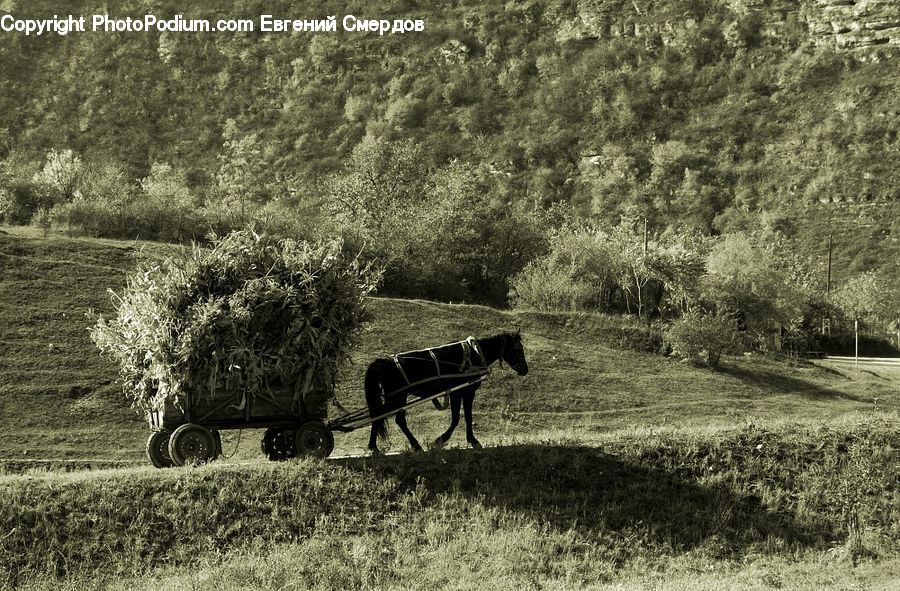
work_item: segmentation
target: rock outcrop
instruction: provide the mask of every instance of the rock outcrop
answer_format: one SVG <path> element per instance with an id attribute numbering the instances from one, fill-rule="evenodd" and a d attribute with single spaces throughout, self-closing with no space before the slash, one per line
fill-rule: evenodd
<path id="1" fill-rule="evenodd" d="M 896 0 L 808 0 L 803 3 L 802 14 L 809 27 L 814 43 L 841 49 L 868 49 L 880 47 L 900 48 L 900 2 Z"/>
<path id="2" fill-rule="evenodd" d="M 758 33 L 763 38 L 776 42 L 792 34 L 795 42 L 810 42 L 817 46 L 867 54 L 900 51 L 900 0 L 719 0 L 731 15 L 731 22 L 723 23 L 727 40 L 733 38 L 733 28 L 753 17 L 758 21 Z M 562 19 L 556 36 L 559 41 L 594 38 L 599 39 L 625 36 L 644 37 L 649 43 L 660 42 L 665 45 L 678 44 L 691 38 L 700 24 L 694 16 L 678 13 L 671 4 L 662 0 L 579 0 L 575 18 Z"/>

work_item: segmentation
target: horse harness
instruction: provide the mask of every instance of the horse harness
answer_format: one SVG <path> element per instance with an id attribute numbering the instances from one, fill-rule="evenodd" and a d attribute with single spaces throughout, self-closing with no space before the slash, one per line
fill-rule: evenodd
<path id="1" fill-rule="evenodd" d="M 433 349 L 425 349 L 421 351 L 410 351 L 406 353 L 399 353 L 390 356 L 407 386 L 407 388 L 420 383 L 433 379 L 440 378 L 446 376 L 441 371 L 441 363 L 445 364 L 448 362 L 439 360 Z M 459 365 L 455 374 L 450 374 L 455 377 L 472 373 L 480 373 L 487 370 L 484 355 L 478 346 L 478 342 L 474 337 L 470 337 L 465 340 L 458 343 L 453 343 L 461 346 L 463 352 L 462 361 Z M 401 362 L 400 364 L 400 358 L 411 353 L 425 353 L 426 351 L 434 363 L 434 377 L 412 383 L 406 373 Z M 477 365 L 472 363 L 472 351 L 481 359 L 481 364 Z"/>

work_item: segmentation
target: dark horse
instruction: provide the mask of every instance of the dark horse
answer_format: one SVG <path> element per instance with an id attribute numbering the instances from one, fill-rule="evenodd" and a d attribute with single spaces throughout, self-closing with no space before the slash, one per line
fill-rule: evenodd
<path id="1" fill-rule="evenodd" d="M 373 361 L 366 371 L 364 389 L 370 417 L 379 417 L 406 406 L 409 395 L 423 398 L 437 394 L 458 385 L 465 385 L 450 394 L 452 419 L 448 430 L 435 440 L 435 445 L 440 446 L 448 441 L 459 422 L 460 405 L 464 406 L 468 442 L 476 449 L 483 447 L 474 436 L 472 424 L 472 407 L 475 393 L 481 384 L 477 379 L 486 375 L 490 366 L 498 360 L 504 361 L 521 376 L 529 372 L 519 331 L 512 333 L 503 333 L 483 339 L 472 338 L 425 350 L 403 353 Z M 386 417 L 373 422 L 368 448 L 375 454 L 379 454 L 376 437 L 387 437 Z M 400 410 L 394 419 L 414 450 L 421 451 L 422 447 L 408 428 L 405 410 Z M 442 409 L 438 401 L 434 398 L 435 407 Z"/>

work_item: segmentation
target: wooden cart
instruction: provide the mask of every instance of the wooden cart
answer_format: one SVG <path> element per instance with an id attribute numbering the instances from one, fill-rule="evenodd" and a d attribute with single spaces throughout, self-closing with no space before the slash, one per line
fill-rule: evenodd
<path id="1" fill-rule="evenodd" d="M 148 416 L 152 432 L 147 442 L 147 454 L 152 464 L 159 468 L 212 461 L 222 454 L 220 431 L 226 429 L 265 428 L 261 446 L 262 453 L 271 460 L 284 460 L 300 456 L 328 457 L 334 449 L 333 431 L 347 432 L 370 426 L 374 421 L 390 417 L 402 411 L 452 393 L 485 380 L 489 374 L 486 368 L 479 368 L 465 375 L 440 376 L 412 384 L 395 393 L 427 392 L 425 396 L 414 396 L 403 406 L 373 417 L 367 408 L 361 408 L 331 420 L 327 420 L 327 402 L 330 396 L 324 393 L 309 393 L 295 403 L 293 392 L 285 389 L 275 389 L 252 397 L 247 395 L 238 403 L 187 395 L 179 406 L 167 401 L 166 405 Z"/>
<path id="2" fill-rule="evenodd" d="M 266 428 L 261 444 L 262 451 L 269 459 L 278 460 L 304 455 L 327 457 L 333 449 L 334 441 L 331 431 L 325 423 L 327 411 L 326 406 L 328 394 L 309 393 L 295 402 L 293 392 L 286 389 L 273 389 L 253 396 L 244 395 L 240 402 L 188 395 L 177 405 L 167 400 L 164 407 L 149 414 L 148 419 L 152 432 L 147 443 L 147 454 L 152 464 L 157 467 L 179 466 L 189 463 L 201 463 L 213 460 L 222 454 L 220 431 L 227 429 Z"/>

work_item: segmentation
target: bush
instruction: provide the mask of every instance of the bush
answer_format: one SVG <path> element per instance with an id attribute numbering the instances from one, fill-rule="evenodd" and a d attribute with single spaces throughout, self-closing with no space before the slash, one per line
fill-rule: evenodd
<path id="1" fill-rule="evenodd" d="M 413 225 L 410 234 L 410 256 L 397 267 L 407 275 L 407 293 L 417 296 L 450 301 L 466 301 L 502 307 L 507 303 L 511 280 L 543 247 L 543 235 L 532 219 L 516 208 L 498 205 L 473 196 L 467 203 L 463 200 L 438 201 L 427 223 Z"/>
<path id="2" fill-rule="evenodd" d="M 29 224 L 35 212 L 42 208 L 51 208 L 53 204 L 44 199 L 33 183 L 32 179 L 38 169 L 36 164 L 14 153 L 0 163 L 0 222 L 16 225 Z"/>
<path id="3" fill-rule="evenodd" d="M 666 343 L 672 348 L 673 354 L 696 362 L 703 361 L 711 368 L 717 368 L 722 354 L 737 353 L 741 351 L 741 340 L 733 319 L 724 314 L 712 315 L 704 315 L 694 312 L 690 312 L 674 322 L 665 333 Z"/>
<path id="4" fill-rule="evenodd" d="M 41 208 L 32 216 L 32 224 L 41 229 L 45 238 L 48 234 L 52 226 L 52 218 L 51 211 L 45 208 Z"/>
<path id="5" fill-rule="evenodd" d="M 609 235 L 603 231 L 587 228 L 574 228 L 561 231 L 551 238 L 550 254 L 531 262 L 512 281 L 512 286 L 515 291 L 513 305 L 518 308 L 528 308 L 544 311 L 596 310 L 607 308 L 611 294 L 615 288 L 621 264 Z"/>
<path id="6" fill-rule="evenodd" d="M 658 328 L 644 325 L 637 325 L 629 327 L 622 327 L 618 337 L 618 348 L 627 349 L 640 352 L 656 354 L 664 354 L 669 351 L 669 347 Z"/>
<path id="7" fill-rule="evenodd" d="M 9 186 L 0 188 L 0 221 L 13 225 L 24 225 L 29 223 L 35 212 L 42 208 L 45 202 L 29 183 L 16 183 Z"/>
<path id="8" fill-rule="evenodd" d="M 76 198 L 74 201 L 55 205 L 51 213 L 54 225 L 58 227 L 63 227 L 71 234 L 80 234 L 94 237 L 111 238 L 136 238 L 151 240 L 182 242 L 194 239 L 200 239 L 207 231 L 207 226 L 203 211 L 196 208 L 173 208 L 162 204 L 149 201 L 142 201 L 139 196 L 128 201 L 116 201 L 105 199 L 92 199 Z"/>
<path id="9" fill-rule="evenodd" d="M 580 279 L 574 267 L 565 268 L 554 265 L 550 260 L 543 258 L 528 264 L 522 272 L 513 279 L 512 285 L 514 292 L 511 304 L 518 309 L 530 309 L 547 312 L 560 311 L 576 311 L 592 309 L 596 298 L 596 288 L 588 282 Z"/>
<path id="10" fill-rule="evenodd" d="M 52 150 L 48 153 L 46 162 L 41 170 L 36 173 L 33 178 L 34 183 L 50 202 L 55 203 L 71 201 L 77 195 L 81 179 L 83 166 L 80 157 L 70 149 L 60 151 Z"/>
<path id="11" fill-rule="evenodd" d="M 95 237 L 122 237 L 133 228 L 132 219 L 123 209 L 114 207 L 112 203 L 105 200 L 91 200 L 79 198 L 72 202 L 55 204 L 50 213 L 53 225 L 58 228 L 64 228 L 69 235 L 85 235 Z"/>
<path id="12" fill-rule="evenodd" d="M 294 403 L 312 392 L 327 398 L 332 394 L 337 373 L 369 316 L 363 300 L 374 288 L 377 276 L 370 268 L 342 255 L 340 242 L 313 244 L 240 231 L 215 241 L 210 249 L 194 248 L 182 258 L 168 258 L 161 263 L 142 264 L 129 278 L 123 293 L 113 295 L 117 315 L 111 319 L 99 318 L 90 335 L 101 351 L 118 363 L 126 396 L 143 412 L 159 409 L 166 400 L 178 403 L 188 391 L 198 399 L 233 400 L 238 404 L 245 393 L 251 399 L 268 388 L 293 391 Z"/>
<path id="13" fill-rule="evenodd" d="M 209 230 L 206 212 L 195 204 L 185 186 L 168 166 L 154 164 L 151 175 L 143 180 L 140 188 L 130 185 L 122 172 L 113 165 L 92 166 L 83 177 L 83 191 L 71 201 L 56 204 L 51 211 L 54 225 L 65 228 L 69 233 L 108 238 L 138 238 L 164 241 L 183 242 L 202 238 Z"/>
<path id="14" fill-rule="evenodd" d="M 385 212 L 382 223 L 362 206 L 361 200 L 355 214 L 345 213 L 339 218 L 341 231 L 360 246 L 367 258 L 380 261 L 386 268 L 383 292 L 393 295 L 452 301 L 464 301 L 500 306 L 507 303 L 511 278 L 544 249 L 544 232 L 533 214 L 505 199 L 502 185 L 486 168 L 460 163 L 452 163 L 431 175 L 421 192 L 429 196 L 428 203 L 409 194 L 401 199 L 390 198 L 391 207 L 372 210 Z M 388 184 L 404 184 L 401 178 Z M 368 207 L 378 201 L 367 198 Z"/>

